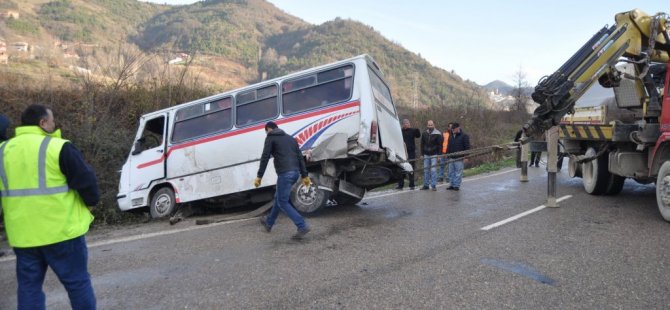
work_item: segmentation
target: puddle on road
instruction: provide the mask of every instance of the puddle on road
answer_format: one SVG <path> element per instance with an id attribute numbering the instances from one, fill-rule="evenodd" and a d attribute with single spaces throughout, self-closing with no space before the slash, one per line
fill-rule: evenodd
<path id="1" fill-rule="evenodd" d="M 520 189 L 519 188 L 519 181 L 514 179 L 508 179 L 503 181 L 495 183 L 497 184 L 493 188 L 493 190 L 499 192 L 507 192 Z"/>
<path id="2" fill-rule="evenodd" d="M 482 258 L 481 261 L 484 264 L 495 267 L 499 268 L 506 271 L 518 274 L 522 276 L 536 281 L 545 284 L 550 285 L 554 285 L 556 281 L 549 277 L 541 273 L 531 266 L 516 262 L 510 262 L 493 259 L 486 258 Z"/>
<path id="3" fill-rule="evenodd" d="M 390 208 L 388 211 L 383 214 L 385 218 L 390 219 L 396 219 L 407 216 L 414 214 L 410 211 L 404 210 L 398 210 L 394 208 Z"/>

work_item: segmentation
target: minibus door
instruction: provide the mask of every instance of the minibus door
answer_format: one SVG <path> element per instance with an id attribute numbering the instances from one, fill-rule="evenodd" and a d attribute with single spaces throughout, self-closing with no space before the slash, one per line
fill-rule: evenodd
<path id="1" fill-rule="evenodd" d="M 136 191 L 147 188 L 153 180 L 161 179 L 165 177 L 165 170 L 166 134 L 167 113 L 160 115 L 154 115 L 141 119 L 140 126 L 131 151 L 130 162 L 130 191 Z"/>
<path id="2" fill-rule="evenodd" d="M 372 92 L 375 102 L 378 126 L 382 147 L 395 153 L 397 158 L 389 158 L 394 162 L 398 160 L 406 160 L 407 156 L 402 135 L 399 121 L 397 118 L 397 113 L 391 97 L 390 89 L 386 85 L 372 69 L 370 73 L 372 88 Z"/>
<path id="3" fill-rule="evenodd" d="M 381 138 L 381 146 L 385 149 L 390 150 L 396 154 L 397 159 L 402 160 L 406 160 L 407 156 L 398 119 L 384 107 L 378 104 L 377 105 L 377 116 L 379 129 L 379 133 Z M 395 159 L 391 158 L 394 163 Z"/>

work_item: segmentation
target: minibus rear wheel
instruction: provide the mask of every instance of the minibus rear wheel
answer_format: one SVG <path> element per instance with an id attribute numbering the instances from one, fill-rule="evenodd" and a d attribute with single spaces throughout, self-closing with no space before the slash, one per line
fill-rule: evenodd
<path id="1" fill-rule="evenodd" d="M 308 214 L 316 212 L 325 206 L 330 198 L 331 192 L 327 190 L 321 189 L 317 186 L 318 182 L 311 173 L 310 176 L 314 182 L 308 189 L 299 181 L 293 185 L 290 197 L 291 202 L 298 212 L 302 214 Z"/>
<path id="2" fill-rule="evenodd" d="M 158 218 L 163 218 L 171 215 L 175 211 L 176 205 L 175 195 L 173 190 L 169 187 L 164 187 L 156 191 L 152 197 L 150 208 L 150 212 L 151 218 L 157 219 Z"/>

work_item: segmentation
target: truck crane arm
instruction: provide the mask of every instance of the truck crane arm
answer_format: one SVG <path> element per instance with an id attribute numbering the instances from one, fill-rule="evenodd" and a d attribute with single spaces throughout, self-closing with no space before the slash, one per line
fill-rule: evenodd
<path id="1" fill-rule="evenodd" d="M 590 39 L 564 64 L 554 74 L 541 78 L 532 95 L 533 100 L 540 105 L 535 109 L 532 118 L 522 127 L 527 137 L 540 136 L 544 131 L 558 124 L 564 115 L 573 111 L 575 103 L 591 86 L 597 80 L 605 87 L 617 86 L 623 74 L 614 67 L 619 62 L 624 61 L 636 64 L 639 74 L 635 78 L 641 81 L 649 96 L 644 104 L 645 118 L 648 122 L 657 122 L 661 111 L 658 94 L 650 75 L 647 74 L 652 62 L 660 62 L 667 63 L 670 58 L 670 19 L 667 14 L 661 13 L 651 16 L 635 8 L 635 10 L 616 14 L 615 18 L 616 24 L 610 27 L 605 26 Z"/>

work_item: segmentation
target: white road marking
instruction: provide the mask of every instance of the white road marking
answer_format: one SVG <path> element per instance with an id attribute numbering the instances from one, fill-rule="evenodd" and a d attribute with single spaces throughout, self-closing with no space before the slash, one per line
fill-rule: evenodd
<path id="1" fill-rule="evenodd" d="M 538 207 L 524 212 L 511 217 L 501 221 L 495 223 L 481 228 L 481 230 L 489 230 L 503 225 L 518 219 L 546 208 L 546 205 L 542 205 Z M 572 197 L 572 195 L 567 195 L 557 199 L 557 203 L 563 201 Z"/>
<path id="2" fill-rule="evenodd" d="M 161 236 L 202 229 L 216 226 L 220 226 L 235 223 L 252 220 L 254 220 L 257 218 L 252 218 L 250 219 L 243 219 L 210 224 L 204 225 L 194 225 L 189 227 L 151 233 L 142 234 L 114 239 L 97 241 L 88 243 L 87 246 L 89 249 L 97 247 L 105 246 L 113 244 L 146 239 Z M 0 258 L 0 263 L 15 260 L 15 255 L 7 255 L 10 253 L 6 253 L 7 256 Z"/>

